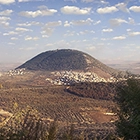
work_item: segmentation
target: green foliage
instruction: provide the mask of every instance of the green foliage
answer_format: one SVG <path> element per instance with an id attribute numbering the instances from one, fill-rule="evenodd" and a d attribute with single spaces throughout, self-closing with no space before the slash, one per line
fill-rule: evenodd
<path id="1" fill-rule="evenodd" d="M 15 102 L 13 110 L 13 115 L 9 118 L 8 118 L 6 123 L 3 123 L 3 124 L 0 129 L 0 140 L 40 140 L 45 140 L 45 139 L 47 135 L 46 130 L 47 130 L 45 125 L 42 120 L 41 120 L 37 111 L 29 107 L 23 110 L 18 109 L 18 106 Z"/>
<path id="2" fill-rule="evenodd" d="M 117 103 L 119 108 L 118 109 L 118 115 L 119 119 L 116 124 L 117 128 L 117 130 L 118 134 L 126 140 L 131 139 L 140 139 L 140 104 L 140 81 L 138 80 L 132 79 L 128 79 L 127 82 L 128 83 L 124 86 L 119 86 L 119 88 L 117 96 Z"/>
<path id="3" fill-rule="evenodd" d="M 116 87 L 115 83 L 111 83 L 97 82 L 99 83 L 91 82 L 84 82 L 80 83 L 76 83 L 68 87 L 70 88 L 66 89 L 67 91 L 68 92 L 75 95 L 82 97 L 85 97 L 104 100 L 113 100 L 114 98 L 115 93 L 116 95 L 115 85 Z"/>

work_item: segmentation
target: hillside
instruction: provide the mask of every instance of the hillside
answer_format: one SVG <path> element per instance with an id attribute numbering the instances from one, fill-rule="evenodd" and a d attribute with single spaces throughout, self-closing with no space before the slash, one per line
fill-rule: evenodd
<path id="1" fill-rule="evenodd" d="M 90 72 L 95 74 L 93 75 L 96 75 L 101 78 L 108 79 L 110 79 L 113 75 L 113 77 L 117 75 L 119 71 L 109 67 L 104 64 L 98 60 L 94 58 L 88 54 L 85 53 L 80 51 L 67 49 L 63 49 L 61 50 L 57 50 L 47 51 L 40 54 L 34 57 L 26 62 L 20 66 L 15 69 L 20 69 L 25 68 L 26 70 L 39 71 L 51 71 L 49 72 L 58 71 L 75 71 Z"/>
<path id="2" fill-rule="evenodd" d="M 111 68 L 110 68 L 102 63 L 96 59 L 85 53 L 80 51 L 67 49 L 61 49 L 63 50 L 59 50 L 47 51 L 42 53 L 36 56 L 30 60 L 26 62 L 17 68 L 25 68 L 29 70 L 44 70 L 51 71 L 68 70 L 86 70 L 95 67 L 100 69 L 106 72 L 111 73 L 115 71 Z"/>

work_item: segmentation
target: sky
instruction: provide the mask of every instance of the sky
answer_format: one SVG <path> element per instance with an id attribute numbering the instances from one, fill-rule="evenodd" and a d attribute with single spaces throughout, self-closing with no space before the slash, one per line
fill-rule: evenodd
<path id="1" fill-rule="evenodd" d="M 45 51 L 60 49 L 70 49 L 79 50 L 85 52 L 89 54 L 95 58 L 103 62 L 112 61 L 110 62 L 123 61 L 140 61 L 140 0 L 0 0 L 0 63 L 22 63 Z"/>

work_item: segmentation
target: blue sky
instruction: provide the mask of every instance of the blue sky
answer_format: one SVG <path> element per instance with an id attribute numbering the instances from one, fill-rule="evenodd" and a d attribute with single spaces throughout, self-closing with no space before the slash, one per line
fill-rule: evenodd
<path id="1" fill-rule="evenodd" d="M 75 49 L 83 51 L 104 62 L 110 61 L 114 62 L 119 61 L 140 61 L 140 0 L 0 0 L 0 36 L 1 40 L 0 47 L 0 63 L 12 62 L 24 62 L 38 54 L 45 51 L 57 49 Z"/>

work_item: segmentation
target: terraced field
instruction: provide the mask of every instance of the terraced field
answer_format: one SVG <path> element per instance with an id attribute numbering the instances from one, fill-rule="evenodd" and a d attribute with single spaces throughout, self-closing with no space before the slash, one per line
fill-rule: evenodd
<path id="1" fill-rule="evenodd" d="M 24 108 L 28 106 L 38 110 L 39 113 L 41 114 L 42 118 L 48 122 L 55 120 L 57 120 L 62 128 L 67 126 L 69 124 L 74 124 L 76 125 L 76 129 L 78 132 L 83 131 L 88 131 L 89 134 L 104 131 L 101 133 L 107 133 L 111 131 L 114 131 L 114 127 L 112 122 L 115 120 L 115 116 L 105 114 L 106 112 L 110 112 L 113 107 L 114 107 L 114 103 L 112 101 L 102 100 L 96 100 L 91 98 L 87 98 L 79 97 L 75 95 L 69 93 L 65 90 L 65 86 L 48 86 L 44 87 L 22 87 L 18 88 L 0 89 L 0 105 L 1 109 L 11 112 L 12 112 L 12 108 L 14 103 L 18 103 L 19 107 Z"/>

